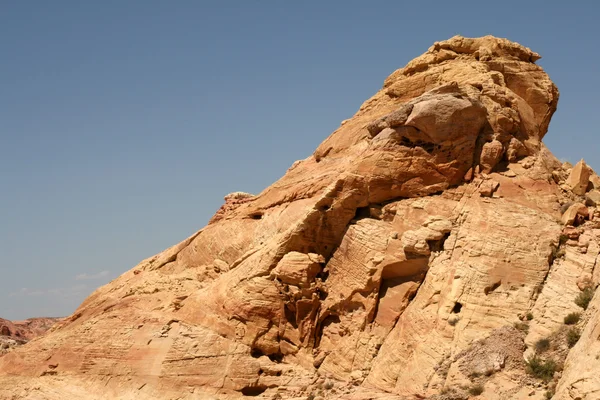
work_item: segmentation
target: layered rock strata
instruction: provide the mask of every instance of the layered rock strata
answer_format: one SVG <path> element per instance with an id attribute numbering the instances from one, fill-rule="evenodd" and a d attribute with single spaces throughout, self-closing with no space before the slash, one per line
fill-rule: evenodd
<path id="1" fill-rule="evenodd" d="M 541 143 L 558 103 L 558 90 L 536 61 L 541 56 L 516 43 L 488 36 L 474 39 L 457 37 L 438 43 L 385 80 L 383 87 L 318 147 L 312 156 L 295 163 L 282 178 L 258 195 L 232 193 L 208 225 L 182 242 L 147 260 L 91 295 L 74 314 L 42 338 L 0 358 L 0 396 L 29 399 L 102 398 L 234 398 L 246 395 L 276 398 L 467 398 L 477 392 L 484 399 L 541 399 L 554 390 L 558 399 L 591 399 L 598 394 L 598 295 L 585 312 L 574 302 L 581 292 L 591 293 L 600 280 L 598 268 L 599 216 L 596 206 L 597 175 L 586 165 L 562 165 Z M 539 339 L 559 334 L 565 315 L 581 310 L 581 338 L 572 350 L 552 349 L 554 357 L 565 359 L 563 373 L 541 381 L 526 371 Z M 578 362 L 586 362 L 584 379 L 577 371 Z"/>

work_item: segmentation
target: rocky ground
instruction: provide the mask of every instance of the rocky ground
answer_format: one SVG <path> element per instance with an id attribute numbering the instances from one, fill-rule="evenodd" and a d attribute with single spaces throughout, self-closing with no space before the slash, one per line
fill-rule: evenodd
<path id="1" fill-rule="evenodd" d="M 600 223 L 600 178 L 583 161 L 574 166 L 560 163 L 541 143 L 558 103 L 558 90 L 536 61 L 541 56 L 518 44 L 491 36 L 473 39 L 458 37 L 434 44 L 428 51 L 386 78 L 382 89 L 364 103 L 352 118 L 345 121 L 306 159 L 295 162 L 283 177 L 258 195 L 231 193 L 208 225 L 184 241 L 148 259 L 91 295 L 75 313 L 42 337 L 0 358 L 0 398 L 19 399 L 232 399 L 246 396 L 275 399 L 576 399 L 600 399 L 600 296 L 595 295 L 599 283 Z"/>

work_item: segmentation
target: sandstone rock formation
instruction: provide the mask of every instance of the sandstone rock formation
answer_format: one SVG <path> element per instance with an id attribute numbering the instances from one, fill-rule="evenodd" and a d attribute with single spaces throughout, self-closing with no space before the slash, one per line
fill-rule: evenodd
<path id="1" fill-rule="evenodd" d="M 456 37 L 440 42 L 386 79 L 384 86 L 304 160 L 296 162 L 279 181 L 255 196 L 244 193 L 232 193 L 207 226 L 182 242 L 147 260 L 91 295 L 74 314 L 43 337 L 0 358 L 0 397 L 21 399 L 120 398 L 230 399 L 245 396 L 268 398 L 429 399 L 542 399 L 556 391 L 556 399 L 592 399 L 600 393 L 599 345 L 600 303 L 593 291 L 599 282 L 600 213 L 589 202 L 599 177 L 589 168 L 563 166 L 541 143 L 558 102 L 558 90 L 535 61 L 541 56 L 518 44 L 489 36 L 475 39 Z M 565 369 L 551 376 L 532 373 L 534 356 L 545 363 L 550 356 Z M 573 332 L 565 330 L 563 318 L 574 312 L 580 313 Z M 593 298 L 586 311 L 578 305 L 583 295 Z M 539 339 L 549 338 L 549 349 L 543 354 Z M 578 363 L 586 364 L 583 376 Z"/>
<path id="2" fill-rule="evenodd" d="M 16 347 L 26 343 L 31 340 L 43 334 L 57 322 L 61 320 L 58 318 L 33 318 L 22 321 L 10 321 L 0 318 L 0 355 L 4 354 Z"/>

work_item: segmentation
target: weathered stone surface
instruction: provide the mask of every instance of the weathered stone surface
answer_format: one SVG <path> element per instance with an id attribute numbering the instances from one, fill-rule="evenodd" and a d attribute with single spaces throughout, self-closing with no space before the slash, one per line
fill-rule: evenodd
<path id="1" fill-rule="evenodd" d="M 556 334 L 565 315 L 579 307 L 573 301 L 583 288 L 599 283 L 597 210 L 578 204 L 566 208 L 566 227 L 560 223 L 561 205 L 583 200 L 561 188 L 567 178 L 566 168 L 541 143 L 558 101 L 558 90 L 535 61 L 540 56 L 515 42 L 489 37 L 472 39 L 459 37 L 435 44 L 428 51 L 388 77 L 383 87 L 321 144 L 310 157 L 295 163 L 280 180 L 256 196 L 232 193 L 207 226 L 180 243 L 145 261 L 92 294 L 73 315 L 58 324 L 50 333 L 0 357 L 0 398 L 47 399 L 83 398 L 230 399 L 248 396 L 289 399 L 296 398 L 426 398 L 441 400 L 450 392 L 468 396 L 468 385 L 482 384 L 484 399 L 542 399 L 547 389 L 526 374 L 523 355 L 530 355 L 537 339 Z M 579 324 L 585 333 L 568 358 L 556 396 L 593 396 L 598 384 L 595 356 L 598 319 L 597 296 Z M 577 381 L 576 363 L 585 361 L 584 382 Z"/>

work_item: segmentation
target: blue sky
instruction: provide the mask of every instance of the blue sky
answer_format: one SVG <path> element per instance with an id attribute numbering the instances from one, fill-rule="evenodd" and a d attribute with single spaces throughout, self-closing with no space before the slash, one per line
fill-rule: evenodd
<path id="1" fill-rule="evenodd" d="M 282 175 L 295 160 L 307 157 L 343 120 L 350 117 L 367 98 L 377 91 L 389 74 L 423 52 L 434 42 L 459 34 L 472 37 L 490 34 L 518 41 L 543 55 L 539 62 L 558 86 L 562 96 L 545 142 L 559 158 L 574 162 L 583 157 L 595 168 L 600 168 L 598 147 L 599 39 L 600 2 L 502 1 L 486 5 L 482 2 L 316 1 L 97 1 L 33 1 L 4 2 L 0 8 L 0 219 L 0 318 L 69 315 L 94 288 L 106 283 L 149 256 L 177 242 L 202 227 L 221 204 L 224 195 L 233 191 L 259 192 Z"/>

